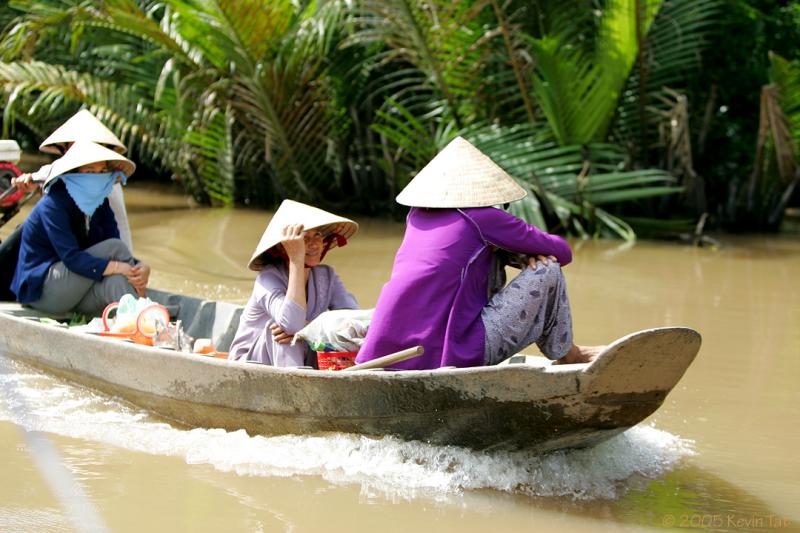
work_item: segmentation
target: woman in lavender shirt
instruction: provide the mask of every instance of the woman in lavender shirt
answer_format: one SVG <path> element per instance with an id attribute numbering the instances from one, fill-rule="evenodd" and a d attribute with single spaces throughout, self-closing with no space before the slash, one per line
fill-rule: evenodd
<path id="1" fill-rule="evenodd" d="M 527 193 L 494 162 L 461 137 L 453 141 L 422 170 L 396 198 L 399 203 L 410 206 L 404 239 L 396 255 L 391 277 L 380 294 L 367 336 L 357 358 L 360 363 L 416 345 L 424 346 L 423 356 L 393 365 L 397 369 L 427 369 L 445 366 L 466 367 L 497 363 L 535 342 L 547 357 L 562 363 L 589 362 L 603 347 L 580 347 L 573 344 L 571 315 L 561 266 L 566 266 L 572 259 L 571 249 L 561 237 L 546 233 L 493 206 L 521 199 Z M 494 252 L 498 248 L 528 256 L 522 271 L 510 285 L 492 295 L 489 281 Z"/>
<path id="2" fill-rule="evenodd" d="M 229 359 L 257 362 L 282 367 L 310 365 L 316 367 L 316 354 L 303 343 L 290 345 L 292 336 L 324 311 L 335 309 L 357 309 L 358 305 L 354 297 L 346 291 L 339 277 L 331 267 L 320 263 L 330 248 L 344 245 L 359 227 L 355 222 L 307 205 L 286 199 L 274 215 L 249 263 L 249 269 L 259 271 L 252 294 L 243 312 L 240 323 L 229 353 Z"/>

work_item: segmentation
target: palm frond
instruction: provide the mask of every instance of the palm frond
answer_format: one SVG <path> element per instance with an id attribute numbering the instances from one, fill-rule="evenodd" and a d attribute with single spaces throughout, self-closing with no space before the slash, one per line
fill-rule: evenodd
<path id="1" fill-rule="evenodd" d="M 797 149 L 800 148 L 800 61 L 790 62 L 774 53 L 770 53 L 770 67 L 769 76 L 770 80 L 775 86 L 778 92 L 777 97 L 782 112 L 786 118 L 787 127 L 794 142 L 794 155 L 798 155 Z"/>
<path id="2" fill-rule="evenodd" d="M 471 105 L 470 97 L 478 81 L 481 67 L 480 52 L 481 31 L 474 22 L 482 8 L 480 3 L 473 5 L 469 2 L 452 2 L 444 0 L 363 0 L 359 3 L 357 14 L 353 19 L 356 30 L 345 41 L 346 45 L 372 45 L 379 43 L 385 46 L 382 61 L 387 62 L 412 65 L 424 75 L 418 87 L 424 91 L 433 92 L 446 103 L 446 111 L 458 127 L 462 127 L 467 119 L 476 112 Z M 386 96 L 413 110 L 412 106 L 400 94 L 387 92 Z"/>
<path id="3" fill-rule="evenodd" d="M 200 121 L 188 132 L 187 139 L 197 150 L 193 151 L 194 160 L 192 164 L 198 171 L 199 177 L 203 183 L 205 191 L 214 203 L 227 204 L 232 202 L 234 190 L 234 178 L 235 168 L 233 135 L 232 131 L 233 121 L 233 112 L 229 106 L 225 111 L 221 112 L 214 108 L 209 109 L 199 117 Z"/>
<path id="4" fill-rule="evenodd" d="M 618 104 L 621 93 L 630 74 L 638 53 L 638 34 L 647 32 L 661 4 L 661 0 L 611 0 L 607 5 L 600 19 L 598 34 L 593 53 L 589 53 L 566 42 L 569 33 L 544 36 L 540 38 L 526 37 L 538 65 L 533 81 L 533 91 L 560 145 L 578 144 L 604 140 Z"/>
<path id="5" fill-rule="evenodd" d="M 599 144 L 584 146 L 560 146 L 553 141 L 548 130 L 542 127 L 522 126 L 508 128 L 489 126 L 461 132 L 465 136 L 519 181 L 522 186 L 538 197 L 511 206 L 512 212 L 534 224 L 543 224 L 548 218 L 557 220 L 562 229 L 576 231 L 580 234 L 608 231 L 626 239 L 633 238 L 633 231 L 621 219 L 599 208 L 600 205 L 611 205 L 681 192 L 681 188 L 674 185 L 675 179 L 667 173 L 658 169 L 625 170 L 625 152 L 616 146 Z"/>
<path id="6" fill-rule="evenodd" d="M 620 142 L 636 145 L 647 144 L 647 140 L 642 138 L 654 119 L 653 114 L 644 110 L 649 107 L 657 114 L 667 112 L 669 105 L 664 103 L 664 97 L 670 97 L 663 92 L 665 87 L 680 88 L 685 84 L 689 76 L 700 67 L 702 54 L 709 40 L 709 36 L 718 21 L 722 6 L 720 0 L 665 0 L 646 35 L 641 63 L 636 64 L 624 88 L 614 124 L 614 138 Z"/>

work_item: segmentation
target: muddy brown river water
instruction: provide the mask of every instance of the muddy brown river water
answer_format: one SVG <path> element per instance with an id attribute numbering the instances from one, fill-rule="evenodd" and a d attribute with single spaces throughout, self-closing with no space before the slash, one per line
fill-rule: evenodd
<path id="1" fill-rule="evenodd" d="M 603 344 L 632 331 L 662 325 L 689 325 L 703 334 L 700 355 L 659 411 L 639 426 L 596 448 L 537 457 L 524 454 L 491 454 L 348 435 L 267 438 L 211 429 L 191 429 L 169 424 L 130 405 L 53 378 L 0 358 L 0 531 L 75 531 L 86 515 L 72 519 L 47 476 L 32 437 L 44 436 L 102 524 L 110 531 L 457 531 L 462 532 L 639 530 L 669 528 L 734 531 L 800 531 L 800 233 L 775 236 L 721 237 L 722 247 L 696 249 L 673 243 L 640 242 L 630 247 L 614 241 L 574 241 L 575 260 L 566 270 L 578 343 Z M 254 276 L 245 266 L 271 214 L 260 210 L 193 208 L 182 196 L 133 186 L 126 191 L 136 255 L 153 265 L 152 286 L 190 294 L 242 303 L 248 298 Z M 399 223 L 359 219 L 362 228 L 346 248 L 333 251 L 327 258 L 363 306 L 372 307 L 387 276 L 404 227 Z M 0 239 L 9 233 L 13 222 L 0 230 Z"/>

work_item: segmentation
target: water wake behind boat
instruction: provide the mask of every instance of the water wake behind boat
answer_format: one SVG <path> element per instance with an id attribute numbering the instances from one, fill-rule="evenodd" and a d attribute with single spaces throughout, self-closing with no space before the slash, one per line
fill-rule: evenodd
<path id="1" fill-rule="evenodd" d="M 182 458 L 190 464 L 206 464 L 223 471 L 252 476 L 320 476 L 335 484 L 359 484 L 365 494 L 394 498 L 443 497 L 467 490 L 488 489 L 535 496 L 566 496 L 578 499 L 610 499 L 618 497 L 632 476 L 658 477 L 676 466 L 683 457 L 692 454 L 690 442 L 650 426 L 638 426 L 592 448 L 538 455 L 528 452 L 478 452 L 463 448 L 404 441 L 390 437 L 378 438 L 339 433 L 311 436 L 250 436 L 243 430 L 231 432 L 220 429 L 179 429 L 119 401 L 35 372 L 20 364 L 9 361 L 0 377 L 0 420 L 14 423 L 29 431 L 40 431 L 107 444 L 134 451 Z"/>

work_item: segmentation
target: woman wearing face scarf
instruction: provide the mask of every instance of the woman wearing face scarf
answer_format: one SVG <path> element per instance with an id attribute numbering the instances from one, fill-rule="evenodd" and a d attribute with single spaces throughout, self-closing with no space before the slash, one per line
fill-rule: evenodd
<path id="1" fill-rule="evenodd" d="M 77 141 L 91 141 L 102 145 L 120 154 L 125 154 L 127 149 L 120 139 L 88 110 L 84 109 L 79 111 L 54 131 L 39 147 L 40 151 L 60 157 Z M 0 299 L 13 299 L 10 289 L 11 280 L 15 271 L 19 253 L 23 224 L 17 227 L 0 245 Z M 132 252 L 133 250 L 131 234 L 121 184 L 115 184 L 108 199 L 119 229 L 121 239 Z M 38 191 L 50 174 L 52 164 L 46 164 L 34 173 L 25 173 L 13 179 L 11 184 L 19 190 L 26 192 Z"/>
<path id="2" fill-rule="evenodd" d="M 62 156 L 75 141 L 91 141 L 102 145 L 122 155 L 126 154 L 127 148 L 114 133 L 110 130 L 87 109 L 82 109 L 61 125 L 46 139 L 41 144 L 38 150 L 56 156 Z M 121 186 L 117 183 L 109 196 L 109 202 L 116 219 L 121 238 L 132 252 L 133 248 L 130 229 Z M 48 178 L 52 165 L 48 164 L 43 166 L 37 171 L 31 174 L 26 173 L 12 180 L 12 185 L 26 192 L 36 190 Z"/>
<path id="3" fill-rule="evenodd" d="M 143 295 L 149 279 L 150 267 L 134 259 L 129 249 L 121 240 L 117 223 L 107 200 L 115 183 L 124 183 L 135 169 L 135 165 L 122 155 L 93 142 L 78 141 L 54 163 L 44 187 L 45 195 L 35 206 L 24 225 L 18 263 L 11 287 L 19 301 L 43 312 L 57 314 L 74 311 L 90 315 L 98 315 L 107 304 L 118 300 L 126 293 Z"/>

